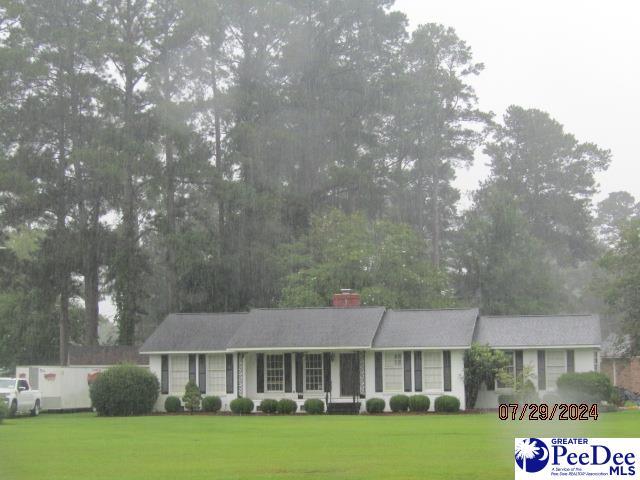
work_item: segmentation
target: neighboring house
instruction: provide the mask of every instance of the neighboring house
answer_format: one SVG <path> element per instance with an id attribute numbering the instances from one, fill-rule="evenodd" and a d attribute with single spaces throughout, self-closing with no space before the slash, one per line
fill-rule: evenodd
<path id="1" fill-rule="evenodd" d="M 334 296 L 333 308 L 254 309 L 247 313 L 193 314 L 170 314 L 140 348 L 140 354 L 149 355 L 150 368 L 160 380 L 162 390 L 156 408 L 162 411 L 166 395 L 182 396 L 187 382 L 191 379 L 199 385 L 203 394 L 220 396 L 225 410 L 231 400 L 240 396 L 253 399 L 257 406 L 262 398 L 292 398 L 301 405 L 307 398 L 322 398 L 335 411 L 363 408 L 364 399 L 375 397 L 389 398 L 399 393 L 428 395 L 432 401 L 443 393 L 456 396 L 464 409 L 463 356 L 474 340 L 514 352 L 514 362 L 538 359 L 538 349 L 549 359 L 544 377 L 550 387 L 561 372 L 593 370 L 599 346 L 599 320 L 597 316 L 522 317 L 478 317 L 478 309 L 393 310 L 382 307 L 360 307 L 358 294 L 344 292 Z M 486 406 L 497 407 L 497 398 L 494 392 L 481 392 Z M 598 332 L 587 343 L 576 329 Z M 504 342 L 509 339 L 522 339 L 515 343 Z M 545 328 L 545 333 L 536 332 L 536 328 Z M 535 338 L 548 341 L 540 345 Z M 557 342 L 559 338 L 565 339 L 564 345 Z M 496 322 L 502 322 L 498 328 L 493 328 Z M 557 360 L 562 352 L 563 362 Z"/>
<path id="2" fill-rule="evenodd" d="M 602 362 L 601 371 L 607 375 L 611 380 L 614 386 L 623 388 L 640 396 L 640 356 L 631 356 L 631 338 L 627 335 L 610 334 L 603 342 L 602 347 Z"/>

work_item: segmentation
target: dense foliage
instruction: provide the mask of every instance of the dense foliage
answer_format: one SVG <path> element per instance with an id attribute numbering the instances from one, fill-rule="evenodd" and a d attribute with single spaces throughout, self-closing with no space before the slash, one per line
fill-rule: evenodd
<path id="1" fill-rule="evenodd" d="M 377 413 L 381 413 L 384 411 L 386 404 L 385 400 L 382 398 L 371 398 L 366 401 L 366 409 L 367 413 L 373 414 Z"/>
<path id="2" fill-rule="evenodd" d="M 102 416 L 124 416 L 139 415 L 151 413 L 159 394 L 159 383 L 157 377 L 146 368 L 133 365 L 118 365 L 101 372 L 90 387 L 90 395 L 92 404 L 98 414 Z"/>
<path id="3" fill-rule="evenodd" d="M 266 398 L 268 399 L 263 399 L 260 404 L 260 411 L 266 414 L 273 414 L 277 412 L 278 402 L 278 401 L 274 399 L 270 399 Z"/>
<path id="4" fill-rule="evenodd" d="M 181 402 L 179 398 L 175 396 L 168 396 L 165 400 L 164 404 L 164 408 L 166 412 L 171 413 L 176 413 L 182 411 L 183 407 Z"/>
<path id="5" fill-rule="evenodd" d="M 293 400 L 289 399 L 280 399 L 277 403 L 277 413 L 282 414 L 292 414 L 296 413 L 298 407 L 297 403 Z"/>
<path id="6" fill-rule="evenodd" d="M 307 399 L 304 403 L 304 409 L 306 413 L 311 414 L 320 414 L 324 413 L 325 409 L 325 405 L 323 401 L 319 399 Z"/>
<path id="7" fill-rule="evenodd" d="M 430 23 L 409 30 L 407 19 L 389 0 L 354 0 L 347 2 L 302 2 L 283 0 L 200 0 L 188 1 L 60 0 L 52 10 L 49 0 L 7 0 L 0 4 L 0 333 L 0 366 L 65 361 L 68 342 L 98 344 L 99 302 L 107 293 L 117 308 L 118 343 L 130 345 L 145 339 L 167 312 L 236 311 L 253 307 L 326 305 L 337 288 L 358 288 L 365 304 L 426 308 L 463 304 L 480 305 L 485 314 L 591 310 L 598 304 L 590 285 L 597 257 L 620 240 L 611 262 L 631 265 L 625 273 L 611 268 L 612 283 L 606 293 L 610 305 L 627 318 L 627 330 L 638 339 L 637 306 L 633 300 L 633 235 L 617 235 L 626 220 L 640 212 L 634 198 L 620 191 L 593 208 L 597 173 L 609 167 L 610 152 L 571 136 L 552 116 L 535 108 L 509 107 L 500 121 L 480 110 L 472 83 L 484 68 L 452 28 Z M 460 211 L 460 192 L 454 183 L 458 169 L 468 167 L 481 149 L 487 154 L 490 172 L 465 211 Z"/>
<path id="8" fill-rule="evenodd" d="M 608 401 L 611 399 L 614 389 L 610 379 L 605 374 L 598 372 L 581 372 L 579 373 L 566 373 L 560 376 L 557 381 L 557 391 L 563 398 L 568 399 L 574 402 L 593 402 Z"/>
<path id="9" fill-rule="evenodd" d="M 448 395 L 443 395 L 436 398 L 434 402 L 434 410 L 437 412 L 450 412 L 448 413 L 458 412 L 460 408 L 460 402 L 458 398 L 454 396 Z"/>
<path id="10" fill-rule="evenodd" d="M 206 412 L 213 413 L 220 411 L 222 404 L 220 397 L 216 396 L 207 396 L 202 399 L 202 410 Z"/>
<path id="11" fill-rule="evenodd" d="M 474 408 L 480 388 L 483 384 L 490 385 L 494 383 L 496 378 L 507 365 L 509 361 L 505 354 L 500 350 L 493 350 L 489 346 L 473 343 L 469 349 L 464 352 L 464 378 L 466 401 L 466 408 L 470 409 Z"/>
<path id="12" fill-rule="evenodd" d="M 192 379 L 185 385 L 185 392 L 181 400 L 184 402 L 185 409 L 191 413 L 200 409 L 202 397 L 200 390 L 197 384 Z"/>
<path id="13" fill-rule="evenodd" d="M 409 397 L 403 394 L 399 394 L 391 397 L 389 401 L 389 406 L 392 412 L 406 412 L 409 407 Z"/>
<path id="14" fill-rule="evenodd" d="M 0 424 L 2 424 L 2 422 L 5 418 L 9 417 L 9 407 L 6 402 L 2 401 L 0 401 Z"/>
<path id="15" fill-rule="evenodd" d="M 409 411 L 414 412 L 425 412 L 429 410 L 430 404 L 430 400 L 428 396 L 424 395 L 413 395 L 409 397 L 409 401 L 408 405 Z"/>
<path id="16" fill-rule="evenodd" d="M 254 408 L 254 404 L 252 400 L 248 398 L 239 398 L 233 399 L 230 403 L 230 408 L 233 413 L 238 414 L 248 414 L 252 413 Z"/>

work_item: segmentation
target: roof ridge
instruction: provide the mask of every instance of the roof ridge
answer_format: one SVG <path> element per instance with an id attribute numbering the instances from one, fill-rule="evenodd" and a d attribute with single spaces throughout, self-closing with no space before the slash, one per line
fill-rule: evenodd
<path id="1" fill-rule="evenodd" d="M 360 306 L 336 307 L 331 306 L 319 307 L 284 307 L 266 308 L 268 307 L 253 308 L 249 311 L 259 310 L 261 311 L 282 310 L 308 310 L 312 309 L 317 310 L 343 310 L 366 309 L 374 309 L 378 308 L 387 309 L 383 306 Z"/>
<path id="2" fill-rule="evenodd" d="M 174 313 L 170 313 L 167 315 L 174 316 L 181 315 L 179 316 L 196 315 L 245 315 L 249 313 L 249 311 L 244 311 L 242 312 L 194 312 Z"/>
<path id="3" fill-rule="evenodd" d="M 477 311 L 480 309 L 477 307 L 448 307 L 444 308 L 422 309 L 419 308 L 405 309 L 386 309 L 389 311 L 401 312 L 414 311 L 471 311 Z"/>
<path id="4" fill-rule="evenodd" d="M 560 314 L 542 314 L 512 315 L 480 315 L 480 318 L 519 318 L 542 317 L 568 317 L 591 316 L 598 316 L 598 314 L 590 313 L 564 313 Z"/>

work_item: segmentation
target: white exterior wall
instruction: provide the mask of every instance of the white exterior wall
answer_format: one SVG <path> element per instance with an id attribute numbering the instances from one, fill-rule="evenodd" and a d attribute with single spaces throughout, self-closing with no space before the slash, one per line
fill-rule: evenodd
<path id="1" fill-rule="evenodd" d="M 574 372 L 586 372 L 594 370 L 594 353 L 599 350 L 595 348 L 574 348 Z M 498 408 L 498 395 L 512 393 L 512 388 L 498 388 L 489 392 L 483 384 L 479 393 L 475 408 Z M 531 379 L 537 390 L 538 386 L 538 368 L 537 353 L 539 349 L 525 349 L 523 352 L 523 366 L 526 370 L 527 366 L 531 369 L 532 373 Z M 556 390 L 547 386 L 546 390 L 540 390 L 539 394 L 541 398 L 547 393 Z M 565 352 L 568 349 L 558 349 Z M 559 350 L 557 349 L 543 349 L 546 350 Z"/>
<path id="2" fill-rule="evenodd" d="M 442 395 L 449 395 L 457 397 L 460 401 L 460 409 L 465 410 L 464 371 L 463 364 L 464 354 L 464 349 L 450 350 L 451 354 L 451 391 L 437 390 L 425 390 L 423 387 L 422 391 L 415 391 L 415 371 L 414 358 L 412 349 L 412 367 L 411 371 L 412 379 L 412 390 L 406 393 L 403 389 L 396 391 L 389 391 L 375 392 L 375 351 L 366 351 L 366 399 L 373 398 L 383 398 L 386 403 L 385 411 L 390 411 L 389 405 L 389 401 L 392 396 L 399 394 L 411 395 L 418 394 L 425 395 L 430 398 L 430 410 L 434 411 L 434 402 L 436 398 Z M 384 368 L 383 370 L 383 387 L 384 385 Z M 363 400 L 362 411 L 365 408 Z M 405 350 L 396 350 L 402 352 Z"/>

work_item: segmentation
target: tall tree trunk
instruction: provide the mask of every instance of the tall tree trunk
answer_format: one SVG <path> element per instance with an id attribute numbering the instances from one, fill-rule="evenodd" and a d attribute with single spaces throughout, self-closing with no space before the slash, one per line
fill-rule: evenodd
<path id="1" fill-rule="evenodd" d="M 84 263 L 84 289 L 85 311 L 86 324 L 85 325 L 85 343 L 88 345 L 98 345 L 99 299 L 99 264 L 98 241 L 100 203 L 98 199 L 95 199 L 91 214 L 90 224 L 87 233 L 86 249 Z"/>
<path id="2" fill-rule="evenodd" d="M 60 301 L 59 330 L 59 361 L 60 365 L 64 366 L 68 364 L 69 325 L 69 275 L 65 272 L 63 277 L 61 278 Z"/>
<path id="3" fill-rule="evenodd" d="M 432 203 L 432 216 L 433 220 L 432 231 L 432 263 L 436 268 L 440 268 L 441 256 L 441 222 L 440 217 L 441 217 L 439 197 L 439 188 L 437 175 L 433 182 Z"/>
<path id="4" fill-rule="evenodd" d="M 176 229 L 175 187 L 175 167 L 173 149 L 173 144 L 168 132 L 165 136 L 165 149 L 166 165 L 165 170 L 166 186 L 165 198 L 166 218 L 166 253 L 167 275 L 168 297 L 168 308 L 170 312 L 176 312 L 178 307 L 177 302 L 177 273 L 175 245 Z"/>

